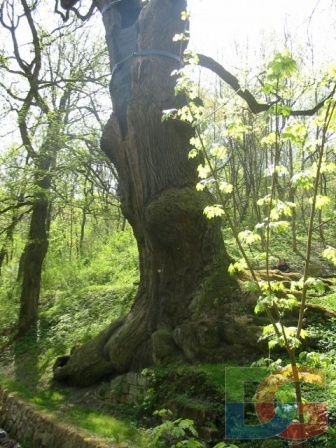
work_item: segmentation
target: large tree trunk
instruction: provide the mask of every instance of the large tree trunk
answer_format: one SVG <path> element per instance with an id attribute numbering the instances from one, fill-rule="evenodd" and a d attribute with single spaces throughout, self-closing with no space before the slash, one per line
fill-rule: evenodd
<path id="1" fill-rule="evenodd" d="M 190 125 L 174 120 L 161 123 L 162 110 L 181 106 L 183 99 L 174 97 L 175 80 L 170 73 L 180 65 L 172 56 L 140 53 L 144 50 L 161 50 L 179 56 L 181 51 L 180 43 L 173 42 L 173 36 L 184 31 L 185 23 L 181 19 L 181 13 L 186 7 L 185 0 L 151 0 L 145 7 L 140 0 L 124 0 L 108 8 L 103 15 L 113 75 L 111 85 L 113 112 L 104 130 L 101 146 L 118 171 L 120 198 L 124 214 L 132 226 L 138 244 L 140 268 L 140 285 L 132 310 L 126 318 L 115 323 L 88 344 L 73 354 L 66 364 L 55 368 L 55 378 L 82 385 L 90 384 L 105 375 L 139 369 L 152 364 L 182 360 L 193 362 L 199 360 L 219 361 L 233 355 L 236 349 L 234 324 L 218 316 L 218 310 L 231 309 L 239 294 L 239 286 L 227 274 L 229 258 L 225 250 L 218 220 L 207 220 L 203 213 L 205 205 L 211 203 L 211 195 L 195 191 L 196 165 L 188 161 L 189 141 L 193 133 Z M 255 339 L 246 331 L 245 343 L 249 339 L 252 345 Z M 132 55 L 136 50 L 140 55 Z"/>

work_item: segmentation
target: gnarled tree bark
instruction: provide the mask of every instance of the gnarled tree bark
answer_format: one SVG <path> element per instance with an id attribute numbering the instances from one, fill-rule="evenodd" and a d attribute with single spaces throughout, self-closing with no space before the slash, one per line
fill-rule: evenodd
<path id="1" fill-rule="evenodd" d="M 120 198 L 124 214 L 132 226 L 138 244 L 140 269 L 140 286 L 133 306 L 127 318 L 114 323 L 97 337 L 74 353 L 66 363 L 53 369 L 55 378 L 80 385 L 88 385 L 107 375 L 140 369 L 151 364 L 177 361 L 222 360 L 237 353 L 237 332 L 242 323 L 223 318 L 226 312 L 232 311 L 233 303 L 238 303 L 239 286 L 228 274 L 229 257 L 225 249 L 218 220 L 208 220 L 203 213 L 204 207 L 212 201 L 210 195 L 195 190 L 197 180 L 196 165 L 188 159 L 189 141 L 194 132 L 188 124 L 172 120 L 162 123 L 162 110 L 180 107 L 184 100 L 174 95 L 175 80 L 171 72 L 179 67 L 178 59 L 181 53 L 181 44 L 173 41 L 173 35 L 184 32 L 186 24 L 181 18 L 181 12 L 186 9 L 186 0 L 152 0 L 145 5 L 141 0 L 125 0 L 108 4 L 101 0 L 97 3 L 103 15 L 112 73 L 111 90 L 113 112 L 105 128 L 101 142 L 102 148 L 118 171 Z M 255 351 L 256 331 L 252 326 L 240 343 Z"/>

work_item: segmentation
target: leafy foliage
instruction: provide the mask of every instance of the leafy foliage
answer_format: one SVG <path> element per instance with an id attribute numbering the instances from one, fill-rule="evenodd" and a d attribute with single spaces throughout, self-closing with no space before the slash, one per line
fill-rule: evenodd
<path id="1" fill-rule="evenodd" d="M 270 323 L 264 327 L 262 339 L 267 339 L 270 351 L 277 346 L 284 348 L 290 361 L 289 370 L 295 379 L 299 375 L 295 354 L 308 334 L 303 325 L 305 306 L 309 292 L 316 291 L 319 295 L 325 291 L 322 280 L 309 277 L 309 266 L 312 254 L 312 245 L 317 211 L 319 219 L 319 227 L 323 225 L 322 214 L 332 202 L 326 188 L 327 176 L 335 172 L 335 163 L 331 156 L 333 147 L 331 137 L 336 117 L 336 104 L 334 99 L 326 101 L 317 116 L 309 124 L 291 120 L 293 89 L 292 77 L 298 70 L 298 64 L 287 49 L 280 53 L 276 53 L 265 69 L 262 84 L 264 93 L 269 104 L 269 96 L 276 98 L 265 114 L 268 121 L 261 124 L 263 128 L 258 150 L 266 149 L 266 159 L 262 160 L 264 164 L 264 188 L 261 197 L 254 196 L 252 202 L 257 220 L 252 231 L 251 224 L 242 229 L 242 220 L 237 215 L 236 208 L 241 210 L 240 201 L 235 198 L 243 183 L 247 195 L 253 184 L 255 193 L 257 190 L 244 153 L 241 168 L 229 162 L 229 154 L 225 151 L 224 161 L 212 149 L 214 144 L 232 148 L 231 157 L 236 159 L 234 150 L 248 151 L 250 128 L 244 127 L 245 117 L 242 113 L 241 124 L 233 126 L 224 121 L 222 131 L 211 134 L 212 125 L 202 106 L 198 108 L 194 104 L 196 85 L 188 76 L 187 72 L 182 73 L 177 91 L 190 95 L 190 103 L 176 116 L 194 125 L 197 138 L 190 141 L 193 146 L 189 158 L 202 157 L 202 161 L 198 168 L 199 183 L 196 188 L 201 191 L 207 188 L 213 192 L 217 203 L 206 206 L 204 212 L 209 219 L 224 217 L 239 250 L 242 259 L 231 264 L 229 270 L 232 275 L 246 266 L 250 270 L 253 281 L 246 286 L 260 293 L 255 309 L 257 313 L 266 313 Z M 294 285 L 291 292 L 287 293 L 283 282 L 271 280 L 270 259 L 272 243 L 278 236 L 291 230 L 293 238 L 293 248 L 296 249 L 297 209 L 307 220 L 307 243 L 305 253 L 305 267 L 302 279 Z M 265 253 L 266 282 L 259 282 L 246 248 L 250 249 L 256 242 L 260 242 Z M 303 401 L 302 389 L 297 378 L 293 399 L 297 404 L 298 421 L 303 425 L 305 417 L 300 405 Z M 298 309 L 297 326 L 287 326 L 284 321 L 285 312 L 294 308 Z M 327 249 L 323 254 L 333 261 L 334 255 L 333 250 Z M 293 293 L 301 290 L 300 304 Z M 296 158 L 310 162 L 295 165 Z M 287 395 L 287 391 L 282 391 L 279 396 L 280 401 Z M 318 360 L 312 356 L 303 358 L 310 362 Z M 247 217 L 246 206 L 240 216 Z M 331 95 L 335 94 L 336 86 L 334 82 Z M 287 150 L 289 160 L 283 157 Z M 286 188 L 290 191 L 288 197 L 285 193 Z M 320 136 L 314 141 L 313 134 Z"/>

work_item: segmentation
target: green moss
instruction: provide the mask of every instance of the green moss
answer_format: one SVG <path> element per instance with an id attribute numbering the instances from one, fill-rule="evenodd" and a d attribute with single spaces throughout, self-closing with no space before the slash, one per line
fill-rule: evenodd
<path id="1" fill-rule="evenodd" d="M 203 283 L 202 288 L 197 294 L 192 305 L 195 317 L 202 317 L 213 314 L 217 315 L 221 307 L 232 301 L 232 297 L 234 296 L 236 302 L 239 287 L 235 278 L 229 275 L 228 270 L 228 260 L 227 255 L 224 250 L 216 259 L 208 269 L 208 275 Z"/>
<path id="2" fill-rule="evenodd" d="M 309 303 L 315 304 L 331 310 L 336 311 L 336 287 L 332 287 L 331 291 L 326 294 L 317 297 L 313 297 L 309 298 Z"/>

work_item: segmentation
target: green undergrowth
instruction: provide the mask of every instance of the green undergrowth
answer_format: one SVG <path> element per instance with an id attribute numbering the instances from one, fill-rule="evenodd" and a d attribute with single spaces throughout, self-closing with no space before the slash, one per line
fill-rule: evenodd
<path id="1" fill-rule="evenodd" d="M 336 288 L 332 286 L 331 290 L 324 293 L 323 294 L 312 297 L 309 298 L 309 303 L 315 304 L 333 311 L 336 311 Z"/>
<path id="2" fill-rule="evenodd" d="M 307 242 L 306 233 L 303 228 L 302 231 L 297 233 L 297 250 L 293 252 L 292 245 L 293 245 L 291 233 L 281 233 L 281 235 L 274 237 L 270 251 L 270 266 L 275 265 L 280 258 L 285 258 L 290 267 L 293 272 L 303 273 L 305 264 L 305 255 Z M 324 246 L 318 238 L 314 235 L 312 243 L 312 247 L 310 263 L 321 265 L 323 274 L 329 275 L 336 274 L 336 267 L 329 261 L 321 256 Z M 251 245 L 246 248 L 246 252 L 250 259 L 251 264 L 254 269 L 266 269 L 265 261 L 266 255 L 261 246 L 253 246 Z M 229 229 L 222 229 L 222 231 L 228 253 L 235 259 L 240 259 L 241 255 L 237 246 L 236 242 Z M 249 228 L 249 223 L 246 227 Z"/>
<path id="3" fill-rule="evenodd" d="M 124 416 L 113 415 L 110 409 L 100 409 L 100 405 L 95 402 L 94 390 L 76 390 L 55 384 L 52 380 L 52 367 L 57 357 L 69 353 L 73 345 L 85 343 L 96 335 L 114 320 L 126 314 L 133 302 L 136 289 L 131 283 L 131 286 L 120 285 L 116 288 L 110 285 L 90 286 L 76 293 L 64 292 L 44 295 L 41 300 L 40 317 L 37 327 L 29 332 L 25 337 L 7 345 L 1 352 L 0 367 L 0 381 L 3 386 L 16 393 L 22 398 L 35 405 L 45 412 L 55 413 L 58 420 L 71 424 L 114 442 L 128 442 L 132 446 L 148 446 L 143 432 L 129 419 Z M 15 309 L 13 315 L 13 322 L 15 318 Z"/>
<path id="4" fill-rule="evenodd" d="M 122 287 L 126 287 L 139 279 L 139 266 L 137 245 L 130 226 L 126 226 L 125 231 L 114 231 L 107 237 L 103 237 L 97 232 L 92 234 L 91 247 L 86 250 L 81 257 L 70 257 L 66 246 L 66 242 L 62 236 L 52 233 L 55 236 L 51 240 L 43 272 L 42 281 L 43 293 L 46 294 L 56 291 L 76 293 L 86 288 L 107 287 L 118 285 Z"/>
<path id="5" fill-rule="evenodd" d="M 90 287 L 76 294 L 62 293 L 56 294 L 52 297 L 46 296 L 41 300 L 40 317 L 37 327 L 33 329 L 23 338 L 17 340 L 6 348 L 2 353 L 1 365 L 7 365 L 15 374 L 15 378 L 34 386 L 44 384 L 51 379 L 53 363 L 57 357 L 68 353 L 73 346 L 85 343 L 94 337 L 115 319 L 125 315 L 128 311 L 134 299 L 135 287 L 125 287 L 113 288 L 109 286 L 103 287 Z"/>
<path id="6" fill-rule="evenodd" d="M 52 366 L 58 356 L 68 353 L 74 345 L 87 342 L 115 319 L 127 313 L 133 301 L 135 291 L 135 287 L 123 288 L 106 287 L 90 287 L 76 294 L 59 293 L 52 296 L 43 297 L 41 305 L 40 318 L 37 328 L 31 331 L 25 338 L 10 345 L 2 354 L 0 367 L 10 378 L 2 376 L 0 380 L 5 387 L 18 393 L 20 397 L 48 412 L 56 413 L 58 419 L 84 429 L 115 442 L 126 441 L 131 441 L 134 446 L 147 446 L 142 444 L 143 435 L 132 422 L 124 418 L 120 419 L 110 414 L 90 406 L 87 398 L 84 403 L 75 403 L 72 389 L 58 387 L 52 381 Z"/>
<path id="7" fill-rule="evenodd" d="M 146 424 L 153 425 L 152 415 L 155 410 L 164 408 L 169 409 L 177 416 L 185 418 L 191 418 L 197 425 L 204 426 L 216 426 L 220 431 L 224 431 L 225 401 L 225 368 L 234 365 L 233 363 L 220 364 L 172 365 L 145 369 L 143 372 L 149 381 L 150 386 L 140 405 L 136 411 L 141 422 Z"/>
<path id="8" fill-rule="evenodd" d="M 179 365 L 150 368 L 144 371 L 150 382 L 150 386 L 140 405 L 115 411 L 102 403 L 94 402 L 94 389 L 80 392 L 72 389 L 60 387 L 52 382 L 52 366 L 57 357 L 68 353 L 74 345 L 86 343 L 108 325 L 113 320 L 126 314 L 132 305 L 136 290 L 134 284 L 120 285 L 113 287 L 108 284 L 99 286 L 89 285 L 75 293 L 70 291 L 48 293 L 42 296 L 39 325 L 25 337 L 8 346 L 1 354 L 0 369 L 3 373 L 0 382 L 30 402 L 47 412 L 56 413 L 64 421 L 116 442 L 130 441 L 131 446 L 151 446 L 141 427 L 152 427 L 160 424 L 153 415 L 153 411 L 164 408 L 171 409 L 177 417 L 190 418 L 198 425 L 218 428 L 220 437 L 224 438 L 225 410 L 225 368 L 235 366 L 233 363 L 217 364 Z M 325 322 L 316 321 L 308 330 L 319 339 L 318 346 L 313 349 L 329 356 L 330 363 L 321 367 L 326 370 L 328 379 L 326 391 L 323 395 L 328 405 L 329 426 L 327 434 L 318 437 L 310 446 L 334 447 L 336 420 L 336 370 L 335 366 L 336 352 L 335 321 Z M 308 301 L 336 311 L 335 289 L 331 288 L 329 292 L 309 298 Z M 235 440 L 236 446 L 252 448 L 262 446 L 260 441 L 246 443 Z M 309 401 L 321 401 L 321 391 L 309 390 Z M 10 307 L 8 302 L 8 317 L 12 312 L 14 322 L 16 310 L 15 306 Z M 277 441 L 269 441 L 270 446 L 279 446 Z"/>
<path id="9" fill-rule="evenodd" d="M 219 440 L 225 440 L 225 382 L 226 368 L 238 367 L 232 363 L 220 364 L 175 365 L 145 369 L 144 373 L 150 381 L 150 387 L 137 411 L 141 418 L 141 422 L 150 426 L 158 425 L 158 421 L 153 418 L 153 409 L 168 409 L 172 411 L 175 418 L 191 418 L 195 423 L 197 428 L 205 426 L 218 429 Z M 310 403 L 326 401 L 329 421 L 327 432 L 314 438 L 309 441 L 309 447 L 317 447 L 334 448 L 336 435 L 336 408 L 335 404 L 336 390 L 335 348 L 336 337 L 332 332 L 333 322 L 330 322 L 330 335 L 323 334 L 323 328 L 315 329 L 315 332 L 320 331 L 321 341 L 318 346 L 318 351 L 325 355 L 329 362 L 316 364 L 315 367 L 324 370 L 327 376 L 326 388 L 306 383 L 303 388 L 304 397 Z M 246 413 L 245 418 L 245 425 L 260 424 L 257 418 L 253 404 L 254 396 L 258 383 L 251 382 L 244 385 L 244 396 Z M 278 438 L 266 440 L 234 440 L 232 441 L 238 448 L 283 448 L 283 441 Z M 288 365 L 288 360 L 279 358 L 276 369 Z M 280 389 L 280 394 L 285 395 L 291 392 L 291 387 L 286 385 Z M 264 367 L 266 376 L 270 375 L 271 369 Z M 229 388 L 235 387 L 235 382 Z"/>

